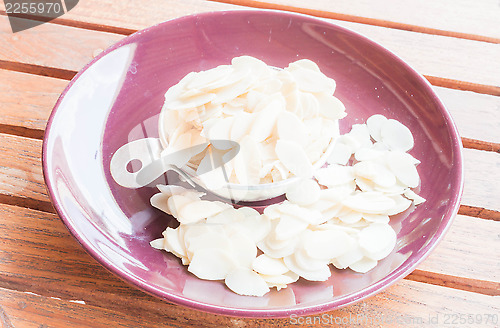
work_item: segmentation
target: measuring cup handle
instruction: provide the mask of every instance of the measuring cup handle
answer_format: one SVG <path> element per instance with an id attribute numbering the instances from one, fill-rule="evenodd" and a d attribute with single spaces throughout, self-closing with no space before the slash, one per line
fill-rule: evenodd
<path id="1" fill-rule="evenodd" d="M 151 170 L 151 163 L 159 161 L 161 152 L 163 149 L 159 139 L 157 138 L 144 138 L 127 143 L 118 149 L 114 154 L 110 163 L 110 169 L 113 179 L 120 185 L 124 187 L 134 189 L 142 187 L 152 182 L 165 172 L 162 170 Z M 132 167 L 132 171 L 128 171 L 129 163 Z M 143 169 L 148 168 L 147 171 Z"/>

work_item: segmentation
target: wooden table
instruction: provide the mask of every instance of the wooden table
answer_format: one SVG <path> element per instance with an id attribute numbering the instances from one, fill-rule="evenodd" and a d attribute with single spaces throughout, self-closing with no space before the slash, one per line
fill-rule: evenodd
<path id="1" fill-rule="evenodd" d="M 165 20 L 197 12 L 251 8 L 270 8 L 303 13 L 328 19 L 335 23 L 366 35 L 399 55 L 428 79 L 452 114 L 463 138 L 466 181 L 462 204 L 450 231 L 429 258 L 411 274 L 382 293 L 349 307 L 327 313 L 331 325 L 355 326 L 416 327 L 421 319 L 435 327 L 500 326 L 500 125 L 500 2 L 494 0 L 477 2 L 470 0 L 397 1 L 340 0 L 336 1 L 270 0 L 265 1 L 241 0 L 204 1 L 200 0 L 81 0 L 73 10 L 50 22 L 15 34 L 11 31 L 4 4 L 0 4 L 0 167 L 0 327 L 95 327 L 226 326 L 245 327 L 310 323 L 315 318 L 289 319 L 242 319 L 203 313 L 156 299 L 125 283 L 107 271 L 88 255 L 70 235 L 50 204 L 44 184 L 41 165 L 41 147 L 46 121 L 58 97 L 75 73 L 102 50 L 135 31 Z M 350 315 L 361 313 L 373 321 L 359 324 L 345 324 Z"/>

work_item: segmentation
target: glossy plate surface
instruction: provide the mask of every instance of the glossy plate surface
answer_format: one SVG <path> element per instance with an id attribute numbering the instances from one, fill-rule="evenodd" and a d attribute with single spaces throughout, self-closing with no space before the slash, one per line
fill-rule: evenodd
<path id="1" fill-rule="evenodd" d="M 246 317 L 272 317 L 308 314 L 332 309 L 347 305 L 374 294 L 410 273 L 432 250 L 448 228 L 458 209 L 463 183 L 463 170 L 460 138 L 448 112 L 433 92 L 428 82 L 396 56 L 375 43 L 355 33 L 315 18 L 276 11 L 247 10 L 207 13 L 171 20 L 131 35 L 98 56 L 73 79 L 58 101 L 48 123 L 43 148 L 43 169 L 50 196 L 58 213 L 70 231 L 88 252 L 107 268 L 128 282 L 158 297 L 204 311 Z M 341 132 L 347 132 L 352 124 L 365 122 L 366 118 L 377 113 L 399 120 L 411 129 L 416 142 L 410 153 L 423 162 L 417 167 L 422 180 L 420 193 L 428 202 L 393 218 L 391 224 L 399 235 L 396 249 L 373 270 L 365 274 L 332 269 L 332 277 L 326 282 L 300 281 L 279 292 L 274 290 L 262 298 L 235 295 L 220 282 L 199 280 L 187 271 L 173 255 L 153 249 L 148 245 L 174 220 L 149 206 L 149 197 L 157 190 L 148 187 L 132 190 L 119 187 L 110 176 L 109 165 L 112 154 L 126 142 L 145 137 L 157 137 L 157 117 L 162 106 L 164 92 L 188 73 L 230 63 L 232 57 L 249 54 L 277 67 L 285 67 L 291 62 L 303 58 L 314 60 L 323 72 L 337 81 L 336 96 L 346 104 L 348 116 L 341 121 Z"/>

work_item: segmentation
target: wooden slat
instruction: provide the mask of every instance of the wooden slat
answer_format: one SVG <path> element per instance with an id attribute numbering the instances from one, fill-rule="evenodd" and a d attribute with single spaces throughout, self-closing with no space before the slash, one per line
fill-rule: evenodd
<path id="1" fill-rule="evenodd" d="M 500 211 L 500 189 L 499 185 L 500 179 L 500 153 L 481 151 L 470 149 L 464 149 L 465 182 L 462 200 L 462 204 L 470 205 Z"/>
<path id="2" fill-rule="evenodd" d="M 264 327 L 277 326 L 293 327 L 299 325 L 303 327 L 390 327 L 448 326 L 457 315 L 457 324 L 461 313 L 466 320 L 469 314 L 476 320 L 482 319 L 481 325 L 475 320 L 475 324 L 461 325 L 461 327 L 495 327 L 491 317 L 485 325 L 486 316 L 497 314 L 500 309 L 491 296 L 469 293 L 411 281 L 403 281 L 385 291 L 357 304 L 338 310 L 315 315 L 274 319 L 247 319 L 208 314 L 178 306 L 163 304 L 156 302 L 134 302 L 134 300 L 118 298 L 119 306 L 108 305 L 111 309 L 30 293 L 26 293 L 0 288 L 0 322 L 4 328 L 20 327 L 29 328 L 105 327 L 179 327 Z"/>
<path id="3" fill-rule="evenodd" d="M 51 24 L 42 24 L 35 28 L 13 34 L 10 28 L 7 16 L 0 16 L 0 44 L 9 44 L 0 48 L 0 60 L 60 68 L 70 70 L 79 70 L 97 54 L 104 49 L 123 38 L 125 36 L 117 34 L 85 30 Z"/>
<path id="4" fill-rule="evenodd" d="M 135 292 L 131 294 L 129 289 L 118 287 L 122 285 L 120 280 L 111 275 L 94 260 L 84 252 L 82 248 L 70 235 L 57 215 L 3 204 L 0 210 L 0 255 L 1 262 L 0 271 L 0 286 L 17 290 L 30 291 L 46 295 L 55 294 L 59 297 L 69 299 L 78 295 L 85 300 L 105 301 L 117 295 L 124 295 L 128 297 L 137 297 Z M 500 231 L 500 222 L 496 222 L 463 216 L 458 216 L 444 239 L 428 259 L 421 264 L 415 274 L 411 274 L 408 278 L 426 281 L 436 284 L 433 280 L 444 276 L 451 277 L 446 286 L 486 294 L 499 295 L 500 280 L 499 273 L 500 253 L 498 237 L 495 231 Z M 486 245 L 492 251 L 485 256 L 484 251 Z M 101 287 L 97 290 L 93 289 L 97 283 Z M 471 226 L 476 227 L 472 232 Z"/>
<path id="5" fill-rule="evenodd" d="M 48 202 L 41 169 L 41 141 L 33 139 L 10 135 L 0 133 L 0 151 L 3 155 L 0 159 L 0 194 L 23 197 Z M 500 205 L 497 200 L 500 193 L 500 186 L 498 176 L 500 172 L 500 154 L 492 152 L 481 151 L 470 149 L 464 149 L 465 171 L 465 186 L 462 204 L 466 205 L 486 208 L 491 210 L 500 211 Z"/>
<path id="6" fill-rule="evenodd" d="M 20 130 L 15 127 L 43 130 L 50 112 L 58 97 L 68 82 L 53 78 L 0 69 L 0 124 L 11 125 L 11 130 Z M 463 137 L 487 142 L 500 143 L 500 116 L 498 112 L 500 105 L 500 97 L 493 96 L 439 87 L 432 87 L 451 113 L 458 127 L 459 131 Z M 0 132 L 5 132 L 0 125 Z"/>
<path id="7" fill-rule="evenodd" d="M 480 40 L 490 42 L 499 42 L 500 34 L 498 18 L 500 14 L 500 7 L 497 1 L 493 0 L 482 1 L 480 5 L 471 0 L 448 0 L 417 2 L 406 0 L 389 0 L 382 3 L 365 0 L 343 0 L 337 1 L 319 0 L 311 2 L 306 2 L 299 0 L 272 0 L 268 1 L 244 0 L 212 0 L 219 2 L 243 5 L 260 8 L 268 8 L 293 11 L 302 13 L 320 15 L 324 17 L 407 30 L 417 31 L 423 33 L 436 34 Z"/>
<path id="8" fill-rule="evenodd" d="M 0 171 L 0 194 L 12 196 L 17 196 L 29 198 L 36 200 L 46 201 L 48 200 L 44 182 L 41 164 L 41 153 L 42 141 L 34 139 L 3 134 L 0 133 Z"/>
<path id="9" fill-rule="evenodd" d="M 500 56 L 500 44 L 494 44 L 435 35 L 424 34 L 415 32 L 399 30 L 342 21 L 335 21 L 338 25 L 349 28 L 366 36 L 377 42 L 396 54 L 408 63 L 421 74 L 441 77 L 489 85 L 500 86 L 500 65 L 494 64 Z"/>
<path id="10" fill-rule="evenodd" d="M 63 80 L 39 76 L 0 69 L 0 124 L 39 130 L 43 131 L 52 108 L 60 94 L 69 82 Z"/>
<path id="11" fill-rule="evenodd" d="M 350 28 L 373 39 L 394 52 L 407 61 L 421 73 L 432 76 L 495 86 L 500 86 L 500 66 L 494 64 L 500 56 L 500 45 L 442 36 L 425 34 L 341 21 L 331 20 L 339 25 Z M 110 33 L 83 30 L 48 23 L 31 30 L 22 31 L 22 38 L 16 39 L 17 34 L 7 33 L 0 34 L 3 39 L 10 42 L 12 50 L 3 51 L 0 55 L 0 59 L 47 65 L 47 66 L 78 70 L 88 61 L 96 50 L 105 48 L 119 37 Z M 156 0 L 158 7 L 151 2 L 147 5 L 155 8 L 157 14 L 142 16 L 136 12 L 144 7 L 141 3 L 127 3 L 127 10 L 121 11 L 117 10 L 105 15 L 101 13 L 102 4 L 96 2 L 88 4 L 89 11 L 93 11 L 92 17 L 96 20 L 95 15 L 101 15 L 99 18 L 102 24 L 122 24 L 117 27 L 147 27 L 171 17 L 171 9 L 173 4 L 166 1 Z M 60 50 L 52 46 L 51 58 L 39 59 L 39 47 L 49 42 L 65 48 Z M 227 9 L 226 5 L 213 2 L 201 2 L 197 7 L 199 11 L 205 11 Z M 59 50 L 60 56 L 67 56 L 68 47 L 76 54 L 70 61 L 58 58 L 56 54 Z M 0 25 L 5 33 L 9 28 L 6 19 L 3 15 L 0 19 Z M 455 53 L 461 54 L 460 58 L 456 59 Z M 76 8 L 83 8 L 84 1 Z"/>
<path id="12" fill-rule="evenodd" d="M 10 206 L 3 206 L 0 210 L 0 309 L 0 318 L 7 318 L 14 327 L 28 327 L 32 324 L 47 324 L 51 327 L 58 327 L 64 324 L 82 327 L 99 327 L 116 319 L 116 325 L 150 327 L 160 324 L 164 326 L 232 326 L 237 323 L 255 326 L 274 324 L 290 324 L 289 319 L 267 320 L 244 320 L 202 313 L 179 306 L 170 305 L 129 286 L 112 275 L 91 258 L 71 236 L 56 215 Z M 419 317 L 449 313 L 490 313 L 493 299 L 489 296 L 404 280 L 380 294 L 345 309 L 329 312 L 328 315 L 343 317 L 352 314 L 362 314 L 379 321 L 381 316 L 408 316 Z M 484 255 L 484 251 L 467 243 L 472 252 L 463 259 L 464 264 L 470 264 L 465 260 Z M 460 245 L 455 245 L 455 251 L 444 252 L 443 256 L 456 256 L 463 253 L 459 251 Z M 369 322 L 363 327 L 377 327 L 381 322 Z M 383 327 L 397 327 L 394 322 Z M 444 303 L 449 304 L 446 308 L 441 307 Z M 68 317 L 68 313 L 76 314 Z M 440 253 L 436 250 L 435 257 Z M 75 303 L 67 300 L 80 301 Z M 481 232 L 484 237 L 487 232 Z"/>
<path id="13" fill-rule="evenodd" d="M 180 2 L 177 0 L 152 0 L 148 1 L 148 5 L 138 2 L 130 1 L 125 1 L 117 2 L 113 0 L 87 0 L 78 3 L 76 7 L 63 16 L 52 21 L 54 23 L 90 29 L 107 31 L 115 33 L 126 33 L 135 30 L 141 29 L 171 19 L 179 17 L 203 12 L 221 10 L 245 9 L 245 7 L 224 4 L 201 0 L 183 0 Z M 0 1 L 0 12 L 5 10 L 4 4 Z M 113 10 L 103 10 L 103 8 L 113 8 Z"/>
<path id="14" fill-rule="evenodd" d="M 452 89 L 439 87 L 433 87 L 433 89 L 451 113 L 460 133 L 463 137 L 496 143 L 500 143 L 500 97 L 476 93 L 468 91 L 460 91 Z"/>
<path id="15" fill-rule="evenodd" d="M 450 229 L 442 240 L 431 254 L 418 268 L 420 270 L 466 278 L 486 281 L 500 283 L 500 222 L 486 220 L 460 215 L 455 218 Z M 487 253 L 484 252 L 488 249 Z"/>

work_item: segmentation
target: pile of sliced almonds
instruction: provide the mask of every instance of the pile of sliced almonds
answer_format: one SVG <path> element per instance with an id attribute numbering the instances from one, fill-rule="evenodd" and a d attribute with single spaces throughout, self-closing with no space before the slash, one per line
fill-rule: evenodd
<path id="1" fill-rule="evenodd" d="M 336 85 L 334 80 L 325 76 L 314 62 L 305 59 L 296 61 L 283 69 L 276 69 L 253 57 L 243 56 L 233 58 L 230 65 L 222 65 L 209 70 L 190 73 L 165 93 L 165 101 L 159 120 L 160 139 L 166 153 L 171 153 L 216 140 L 229 140 L 238 142 L 240 150 L 237 156 L 224 164 L 224 170 L 214 170 L 210 174 L 199 172 L 198 168 L 203 167 L 218 150 L 210 145 L 192 157 L 187 166 L 208 186 L 222 186 L 227 182 L 245 185 L 254 185 L 281 181 L 293 176 L 311 177 L 314 164 L 320 160 L 333 139 L 339 135 L 338 120 L 346 116 L 344 104 L 333 95 Z"/>
<path id="2" fill-rule="evenodd" d="M 273 287 L 281 289 L 301 278 L 312 281 L 325 281 L 331 276 L 330 263 L 339 269 L 349 268 L 354 271 L 364 273 L 374 268 L 378 262 L 392 252 L 396 243 L 396 234 L 389 224 L 390 216 L 403 212 L 411 206 L 420 204 L 426 200 L 411 190 L 421 183 L 415 166 L 420 162 L 406 152 L 413 147 L 413 137 L 408 129 L 396 120 L 388 119 L 381 115 L 374 115 L 368 119 L 366 124 L 355 124 L 349 133 L 339 136 L 329 160 L 329 165 L 315 172 L 314 179 L 302 179 L 286 192 L 287 200 L 267 207 L 262 214 L 249 207 L 236 208 L 223 202 L 202 200 L 203 193 L 176 186 L 158 186 L 160 192 L 152 197 L 151 202 L 153 206 L 175 217 L 181 223 L 176 229 L 166 228 L 162 238 L 150 242 L 152 246 L 172 253 L 182 259 L 182 263 L 188 266 L 188 270 L 201 279 L 214 280 L 224 280 L 228 288 L 241 295 L 263 296 Z"/>

